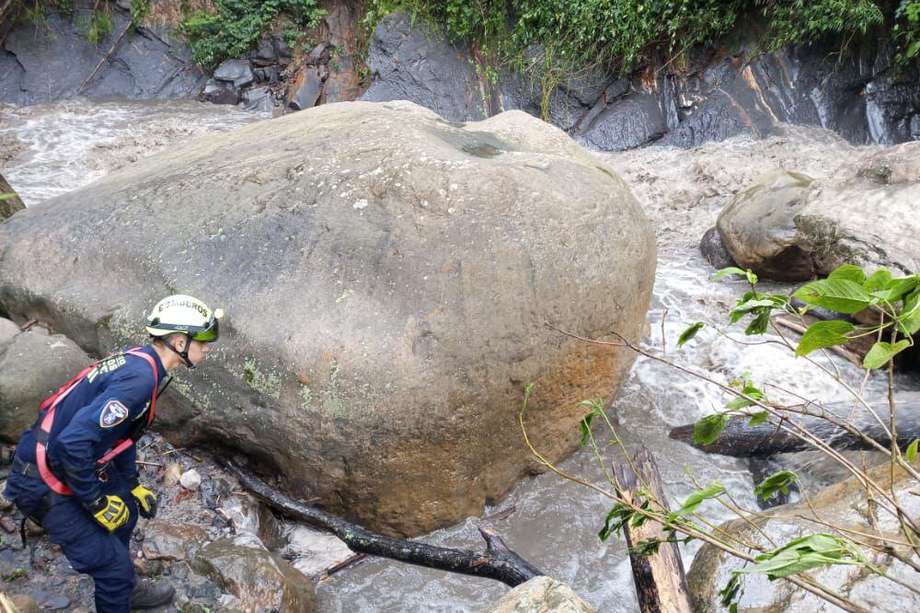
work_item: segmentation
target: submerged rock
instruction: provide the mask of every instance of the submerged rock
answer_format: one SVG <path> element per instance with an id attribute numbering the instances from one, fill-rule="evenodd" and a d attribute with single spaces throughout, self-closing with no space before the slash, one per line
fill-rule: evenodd
<path id="1" fill-rule="evenodd" d="M 596 613 L 596 609 L 582 599 L 567 585 L 547 576 L 538 576 L 518 586 L 506 594 L 489 613 Z"/>
<path id="2" fill-rule="evenodd" d="M 24 318 L 40 311 L 81 345 L 96 352 L 143 339 L 143 313 L 163 295 L 180 288 L 228 311 L 222 337 L 209 362 L 172 385 L 158 414 L 158 423 L 177 446 L 200 444 L 241 451 L 291 493 L 382 531 L 417 534 L 480 512 L 484 504 L 502 496 L 518 478 L 539 468 L 523 441 L 517 419 L 526 383 L 535 383 L 526 421 L 530 436 L 547 457 L 559 460 L 577 447 L 583 399 L 615 394 L 633 360 L 629 351 L 577 341 L 547 328 L 546 322 L 577 335 L 595 336 L 614 330 L 634 339 L 641 334 L 654 276 L 655 250 L 652 228 L 621 179 L 557 129 L 517 111 L 477 123 L 454 125 L 411 103 L 325 105 L 209 138 L 145 159 L 94 184 L 20 213 L 0 226 L 0 309 Z"/>
<path id="3" fill-rule="evenodd" d="M 920 604 L 920 595 L 860 566 L 837 565 L 813 570 L 808 573 L 821 584 L 853 600 L 869 611 L 915 610 Z M 851 477 L 810 497 L 820 520 L 865 534 L 879 530 L 890 537 L 899 534 L 897 523 L 889 513 L 867 508 L 865 487 Z M 757 544 L 772 550 L 764 535 L 769 536 L 779 546 L 800 537 L 830 530 L 806 519 L 814 516 L 807 503 L 786 505 L 752 516 L 750 521 L 738 519 L 724 524 L 719 528 L 744 542 Z M 743 593 L 740 597 L 738 610 L 765 611 L 776 613 L 805 611 L 832 612 L 840 609 L 789 583 L 781 580 L 770 582 L 763 574 L 745 575 Z M 704 613 L 722 611 L 719 592 L 731 578 L 731 572 L 749 564 L 745 561 L 733 558 L 706 543 L 696 555 L 688 575 L 688 582 L 695 610 Z M 920 498 L 910 493 L 917 481 L 899 470 L 895 478 L 895 490 L 904 509 L 913 518 L 920 517 Z M 916 572 L 886 556 L 873 555 L 871 550 L 862 548 L 871 562 L 893 576 L 909 584 L 916 584 Z M 871 469 L 870 477 L 887 491 L 890 485 L 890 467 L 885 465 Z M 868 519 L 874 515 L 878 520 L 878 528 L 873 527 Z M 913 553 L 907 550 L 900 552 L 909 558 Z"/>
<path id="4" fill-rule="evenodd" d="M 742 267 L 750 268 L 760 275 L 778 280 L 797 281 L 826 275 L 839 265 L 846 262 L 873 267 L 884 266 L 898 272 L 910 274 L 920 269 L 920 221 L 915 213 L 920 197 L 920 143 L 906 143 L 889 149 L 864 153 L 825 180 L 817 181 L 805 175 L 788 171 L 775 171 L 762 177 L 735 198 L 720 214 L 717 225 L 725 246 L 733 259 Z"/>

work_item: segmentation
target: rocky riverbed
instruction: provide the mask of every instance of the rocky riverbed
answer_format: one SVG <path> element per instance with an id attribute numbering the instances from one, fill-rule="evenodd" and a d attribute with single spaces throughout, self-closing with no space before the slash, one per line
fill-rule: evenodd
<path id="1" fill-rule="evenodd" d="M 734 300 L 738 285 L 706 281 L 713 271 L 696 248 L 701 234 L 714 224 L 720 209 L 762 173 L 776 168 L 804 172 L 819 179 L 829 177 L 852 157 L 872 153 L 873 149 L 855 147 L 823 129 L 784 128 L 782 133 L 762 141 L 743 137 L 690 150 L 657 147 L 617 154 L 597 154 L 625 179 L 656 227 L 659 261 L 645 342 L 654 347 L 665 346 L 679 362 L 704 368 L 726 381 L 748 371 L 799 393 L 832 397 L 838 393 L 832 383 L 803 371 L 798 361 L 763 347 L 743 348 L 708 330 L 678 353 L 675 340 L 688 322 L 699 319 L 721 324 L 725 307 Z M 323 570 L 308 570 L 309 551 L 328 550 L 327 545 L 308 545 L 297 527 L 280 528 L 281 539 L 255 528 L 253 520 L 230 520 L 238 507 L 247 506 L 246 517 L 260 516 L 259 526 L 276 524 L 238 492 L 237 484 L 200 451 L 177 452 L 155 435 L 142 443 L 143 459 L 159 466 L 146 466 L 147 478 L 162 490 L 163 523 L 147 522 L 135 547 L 144 573 L 169 579 L 179 587 L 179 603 L 215 610 L 247 609 L 232 581 L 193 562 L 207 545 L 248 533 L 257 535 L 263 546 L 313 575 Z M 491 520 L 513 548 L 551 574 L 565 581 L 600 610 L 634 611 L 631 580 L 622 543 L 597 541 L 596 532 L 609 504 L 604 499 L 547 474 L 522 480 L 502 503 L 486 508 L 485 516 L 503 512 Z M 667 438 L 668 428 L 698 419 L 723 401 L 720 395 L 695 381 L 682 379 L 652 362 L 639 359 L 611 411 L 628 446 L 648 445 L 659 457 L 668 497 L 677 501 L 688 493 L 687 469 L 704 481 L 719 479 L 740 502 L 753 505 L 750 474 L 746 461 L 704 455 Z M 478 611 L 488 608 L 507 590 L 502 586 L 371 558 L 317 583 L 317 608 L 321 611 L 429 611 L 433 601 L 451 611 Z M 89 580 L 68 573 L 65 559 L 38 536 L 34 562 L 16 548 L 19 539 L 12 533 L 4 536 L 5 592 L 29 594 L 48 605 L 90 608 Z M 103 174 L 131 162 L 130 157 L 149 146 L 169 147 L 174 142 L 133 119 L 147 112 L 127 105 L 110 107 L 136 130 L 127 139 L 104 142 L 96 163 Z M 41 148 L 54 149 L 54 141 L 38 139 L 22 121 L 5 133 L 22 147 L 3 167 L 12 178 L 26 166 L 40 174 Z M 478 549 L 477 519 L 472 519 L 422 538 L 430 542 Z M 840 476 L 806 454 L 790 460 L 804 472 L 807 487 L 821 486 Z M 582 452 L 563 463 L 564 468 L 602 486 L 605 480 L 590 454 Z M 174 480 L 193 469 L 203 478 L 197 488 L 184 486 Z M 917 389 L 915 380 L 901 376 L 897 384 L 904 389 Z M 330 567 L 343 558 L 331 553 L 318 567 Z M 879 393 L 884 382 L 872 378 L 868 390 Z M 856 381 L 860 373 L 841 364 L 846 376 Z M 708 517 L 719 522 L 729 516 L 713 509 Z M 94 151 L 90 125 L 85 150 Z M 49 179 L 58 174 L 53 164 L 45 170 Z M 251 537 L 244 537 L 254 551 L 262 552 Z M 29 192 L 10 180 L 27 201 Z M 189 132 L 179 129 L 175 134 L 182 139 Z M 696 548 L 685 549 L 688 562 Z M 86 164 L 78 154 L 70 161 Z M 175 534 L 176 525 L 190 533 Z M 80 121 L 92 122 L 91 112 Z"/>

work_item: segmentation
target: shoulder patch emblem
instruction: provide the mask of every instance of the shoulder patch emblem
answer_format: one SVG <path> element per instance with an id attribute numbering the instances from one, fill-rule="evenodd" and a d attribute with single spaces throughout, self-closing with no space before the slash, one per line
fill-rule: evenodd
<path id="1" fill-rule="evenodd" d="M 103 428 L 111 428 L 123 422 L 129 416 L 129 409 L 117 400 L 109 400 L 104 406 L 101 412 L 99 424 Z"/>

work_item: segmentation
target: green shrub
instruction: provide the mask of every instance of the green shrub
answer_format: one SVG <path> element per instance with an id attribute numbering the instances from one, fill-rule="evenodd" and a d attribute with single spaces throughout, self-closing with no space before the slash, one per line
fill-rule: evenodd
<path id="1" fill-rule="evenodd" d="M 318 6 L 318 0 L 214 0 L 216 13 L 197 11 L 185 17 L 178 28 L 186 37 L 192 50 L 194 59 L 205 68 L 214 68 L 223 60 L 241 56 L 250 50 L 275 19 L 283 15 L 302 28 L 314 28 L 324 13 Z"/>

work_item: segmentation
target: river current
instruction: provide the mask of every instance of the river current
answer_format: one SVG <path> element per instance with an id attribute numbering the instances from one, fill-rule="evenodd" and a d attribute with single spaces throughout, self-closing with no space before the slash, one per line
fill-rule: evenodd
<path id="1" fill-rule="evenodd" d="M 654 292 L 644 345 L 724 383 L 748 374 L 774 398 L 797 395 L 828 400 L 845 399 L 841 386 L 774 345 L 748 344 L 740 328 L 728 327 L 726 311 L 745 287 L 738 281 L 710 281 L 714 271 L 696 248 L 700 237 L 735 193 L 761 173 L 776 168 L 801 171 L 816 177 L 827 176 L 855 149 L 827 131 L 791 127 L 784 134 L 761 141 L 739 138 L 690 151 L 656 147 L 615 154 L 596 154 L 626 179 L 657 229 L 659 255 Z M 68 192 L 147 155 L 209 132 L 229 130 L 268 117 L 231 108 L 188 102 L 69 102 L 30 107 L 0 106 L 0 171 L 30 207 Z M 628 557 L 621 539 L 602 541 L 596 536 L 611 505 L 608 498 L 549 473 L 521 481 L 500 504 L 484 512 L 509 546 L 543 570 L 568 584 L 602 612 L 636 612 L 637 608 Z M 721 482 L 741 505 L 755 509 L 750 468 L 746 460 L 703 454 L 666 436 L 671 427 L 689 423 L 721 407 L 727 398 L 712 386 L 641 356 L 608 412 L 627 448 L 649 447 L 659 467 L 672 506 L 696 488 L 691 483 Z M 336 574 L 318 585 L 319 612 L 468 612 L 488 610 L 508 589 L 502 584 L 371 558 Z M 421 538 L 428 543 L 470 549 L 485 547 L 476 529 L 481 519 L 474 518 Z M 800 472 L 806 487 L 818 487 L 839 478 L 839 473 L 805 452 L 782 461 Z M 585 448 L 560 464 L 562 469 L 604 489 L 610 489 L 593 454 Z M 694 320 L 708 323 L 696 338 L 679 350 L 675 345 L 680 334 Z M 859 386 L 861 372 L 843 361 L 836 364 L 846 381 Z M 713 523 L 732 518 L 725 510 L 711 504 L 703 510 Z M 884 381 L 871 379 L 866 384 L 869 395 L 882 393 Z M 689 567 L 697 547 L 693 543 L 683 548 L 685 568 Z M 616 449 L 609 444 L 602 455 L 608 463 L 616 457 Z M 916 389 L 916 383 L 900 378 L 898 387 Z M 770 287 L 786 293 L 791 287 L 777 284 Z"/>

